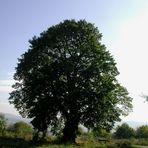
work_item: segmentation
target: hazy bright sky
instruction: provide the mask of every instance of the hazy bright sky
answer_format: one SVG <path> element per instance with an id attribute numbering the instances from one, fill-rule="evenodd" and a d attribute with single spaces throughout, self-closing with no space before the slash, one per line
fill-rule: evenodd
<path id="1" fill-rule="evenodd" d="M 103 35 L 102 41 L 115 58 L 120 75 L 118 77 L 119 82 L 128 89 L 130 96 L 134 98 L 133 103 L 134 107 L 132 112 L 127 117 L 122 119 L 125 121 L 129 120 L 147 122 L 148 120 L 148 102 L 144 103 L 144 99 L 140 97 L 143 94 L 148 94 L 148 46 L 148 0 L 0 0 L 0 112 L 5 112 L 9 113 L 18 114 L 13 107 L 8 104 L 9 93 L 12 89 L 11 86 L 14 82 L 12 76 L 15 71 L 15 67 L 17 62 L 17 58 L 27 50 L 29 45 L 28 40 L 32 38 L 34 35 L 38 36 L 41 32 L 45 30 L 52 25 L 54 25 L 66 19 L 85 19 L 90 22 L 95 24 Z"/>

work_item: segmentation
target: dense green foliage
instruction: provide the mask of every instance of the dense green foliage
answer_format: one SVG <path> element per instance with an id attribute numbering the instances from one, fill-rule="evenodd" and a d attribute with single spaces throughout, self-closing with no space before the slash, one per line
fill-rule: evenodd
<path id="1" fill-rule="evenodd" d="M 14 133 L 15 133 L 16 137 L 20 138 L 24 138 L 28 136 L 32 135 L 33 131 L 32 127 L 30 127 L 32 126 L 22 121 L 19 122 L 16 122 L 16 123 L 10 126 L 9 126 L 8 130 Z"/>
<path id="2" fill-rule="evenodd" d="M 2 114 L 0 114 L 0 134 L 3 135 L 5 134 L 6 124 L 6 120 L 4 115 Z"/>
<path id="3" fill-rule="evenodd" d="M 142 138 L 144 139 L 148 138 L 148 125 L 143 125 L 139 127 L 136 129 L 131 128 L 128 124 L 124 123 L 122 125 L 117 127 L 115 132 L 114 134 L 115 138 L 122 139 L 139 138 L 138 139 Z"/>
<path id="4" fill-rule="evenodd" d="M 131 128 L 127 123 L 123 123 L 123 124 L 117 127 L 115 132 L 114 134 L 115 138 L 121 139 L 125 139 L 136 138 L 141 139 L 141 140 L 140 140 L 142 144 L 142 138 L 143 139 L 147 139 L 148 137 L 148 125 L 144 125 L 140 126 L 136 129 Z M 139 140 L 138 143 L 140 143 Z"/>
<path id="5" fill-rule="evenodd" d="M 121 124 L 123 125 L 117 127 L 115 133 L 114 134 L 116 138 L 123 139 L 128 139 L 134 137 L 135 137 L 135 132 L 133 128 L 129 127 L 129 125 L 125 123 Z"/>
<path id="6" fill-rule="evenodd" d="M 92 133 L 94 137 L 99 137 L 97 138 L 101 137 L 106 138 L 110 138 L 111 136 L 111 132 L 104 129 L 96 128 L 95 128 L 90 132 Z"/>
<path id="7" fill-rule="evenodd" d="M 137 138 L 148 138 L 148 125 L 145 125 L 138 127 L 136 132 Z"/>
<path id="8" fill-rule="evenodd" d="M 119 84 L 116 77 L 119 73 L 117 69 L 114 59 L 106 48 L 101 42 L 102 35 L 94 25 L 83 20 L 78 21 L 72 20 L 67 20 L 59 24 L 51 27 L 45 32 L 41 33 L 40 37 L 34 37 L 30 42 L 30 49 L 22 55 L 16 68 L 16 72 L 14 78 L 17 82 L 13 87 L 15 90 L 10 95 L 9 101 L 17 108 L 21 115 L 33 118 L 32 122 L 33 126 L 37 129 L 37 133 L 42 132 L 45 137 L 48 126 L 53 131 L 57 131 L 57 129 L 62 128 L 63 130 L 63 141 L 75 141 L 79 123 L 88 128 L 101 128 L 109 130 L 112 128 L 115 122 L 120 120 L 120 115 L 127 115 L 132 106 L 131 104 L 131 100 L 126 89 Z"/>

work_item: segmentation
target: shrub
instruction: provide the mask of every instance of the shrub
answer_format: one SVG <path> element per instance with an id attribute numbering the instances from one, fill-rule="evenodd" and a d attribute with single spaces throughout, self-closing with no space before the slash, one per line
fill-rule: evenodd
<path id="1" fill-rule="evenodd" d="M 122 139 L 128 139 L 134 137 L 135 137 L 135 132 L 133 128 L 129 127 L 129 125 L 125 123 L 121 124 L 123 125 L 117 127 L 115 133 L 114 134 L 115 138 Z"/>
<path id="2" fill-rule="evenodd" d="M 6 120 L 4 115 L 0 113 L 0 134 L 3 136 L 5 134 L 6 126 Z"/>
<path id="3" fill-rule="evenodd" d="M 13 133 L 14 133 L 15 137 L 19 138 L 30 139 L 32 138 L 33 129 L 32 129 L 31 125 L 28 124 L 24 122 L 20 121 L 21 122 L 18 122 L 8 128 L 9 131 Z"/>

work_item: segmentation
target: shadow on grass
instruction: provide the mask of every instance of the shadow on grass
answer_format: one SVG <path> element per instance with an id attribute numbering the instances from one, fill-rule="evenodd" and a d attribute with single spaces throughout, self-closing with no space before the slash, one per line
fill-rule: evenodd
<path id="1" fill-rule="evenodd" d="M 33 148 L 33 146 L 31 146 L 31 145 L 29 141 L 25 141 L 24 139 L 18 138 L 3 137 L 0 137 L 0 148 L 30 148 L 31 147 Z"/>
<path id="2" fill-rule="evenodd" d="M 32 146 L 37 147 L 47 147 L 51 148 L 49 147 L 54 148 L 70 148 L 68 147 L 72 148 L 76 148 L 81 146 L 77 143 L 73 143 L 69 142 L 70 143 L 63 143 L 62 141 L 55 139 L 57 140 L 53 139 L 55 140 L 47 140 L 39 141 L 35 143 L 32 143 Z"/>
<path id="3" fill-rule="evenodd" d="M 57 140 L 51 140 L 47 141 L 49 140 L 35 142 L 31 141 L 27 141 L 21 138 L 9 137 L 1 137 L 0 135 L 0 148 L 34 148 L 43 146 L 47 147 L 45 146 L 49 147 L 48 146 L 57 148 L 60 147 L 62 148 L 67 147 L 77 147 L 81 146 L 77 143 L 67 143 L 63 144 L 61 141 Z"/>

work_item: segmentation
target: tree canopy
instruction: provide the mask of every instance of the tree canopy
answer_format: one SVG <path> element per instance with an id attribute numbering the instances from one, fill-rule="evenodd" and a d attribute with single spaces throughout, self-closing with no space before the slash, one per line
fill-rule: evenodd
<path id="1" fill-rule="evenodd" d="M 14 77 L 16 81 L 15 85 L 13 85 L 14 91 L 11 92 L 9 100 L 17 109 L 21 115 L 33 118 L 32 123 L 35 128 L 44 133 L 49 126 L 54 132 L 60 126 L 63 130 L 63 141 L 74 141 L 78 130 L 78 124 L 81 124 L 88 128 L 93 128 L 98 127 L 106 129 L 111 129 L 115 122 L 120 120 L 120 115 L 126 115 L 132 107 L 131 103 L 132 99 L 128 95 L 127 90 L 118 83 L 116 77 L 119 73 L 117 69 L 116 64 L 113 57 L 103 44 L 101 42 L 102 35 L 94 25 L 83 20 L 78 21 L 72 20 L 67 20 L 51 27 L 48 30 L 41 33 L 39 37 L 33 37 L 30 41 L 30 48 L 23 54 L 19 60 Z"/>

